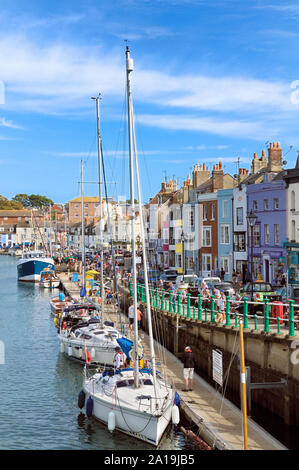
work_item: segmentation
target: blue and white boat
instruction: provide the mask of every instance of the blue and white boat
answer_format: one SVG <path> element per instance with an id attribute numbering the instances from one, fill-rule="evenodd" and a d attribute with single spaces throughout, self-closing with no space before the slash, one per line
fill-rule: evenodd
<path id="1" fill-rule="evenodd" d="M 18 260 L 17 265 L 17 269 L 18 281 L 31 282 L 39 282 L 41 273 L 46 267 L 54 271 L 54 260 L 50 257 L 46 255 L 41 251 L 31 251 L 24 254 L 22 258 Z"/>

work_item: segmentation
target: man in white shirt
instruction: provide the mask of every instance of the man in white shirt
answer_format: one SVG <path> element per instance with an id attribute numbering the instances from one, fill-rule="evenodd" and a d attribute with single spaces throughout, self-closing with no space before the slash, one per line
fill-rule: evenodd
<path id="1" fill-rule="evenodd" d="M 114 365 L 115 368 L 117 369 L 124 368 L 125 364 L 125 356 L 120 347 L 116 347 L 118 348 L 115 348 L 115 353 L 113 361 Z"/>

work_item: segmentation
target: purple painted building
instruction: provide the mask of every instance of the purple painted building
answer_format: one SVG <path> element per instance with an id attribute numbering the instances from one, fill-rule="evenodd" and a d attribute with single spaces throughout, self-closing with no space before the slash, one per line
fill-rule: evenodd
<path id="1" fill-rule="evenodd" d="M 285 262 L 286 253 L 282 243 L 286 241 L 287 234 L 286 207 L 286 186 L 285 181 L 281 179 L 279 174 L 271 180 L 272 175 L 266 172 L 263 182 L 258 184 L 249 184 L 247 187 L 247 216 L 252 210 L 257 217 L 257 220 L 253 230 L 253 256 L 254 278 L 261 274 L 263 280 L 267 282 L 272 282 L 281 273 L 286 271 Z M 248 226 L 248 236 L 247 240 L 248 244 L 248 249 L 249 271 L 251 268 L 251 243 L 250 234 L 251 230 Z"/>

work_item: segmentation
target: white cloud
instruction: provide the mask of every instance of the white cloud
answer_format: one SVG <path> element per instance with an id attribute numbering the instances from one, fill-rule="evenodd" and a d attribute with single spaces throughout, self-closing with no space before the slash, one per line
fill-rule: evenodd
<path id="1" fill-rule="evenodd" d="M 14 123 L 14 122 L 3 117 L 0 117 L 0 126 L 15 129 L 23 129 L 23 127 Z"/>
<path id="2" fill-rule="evenodd" d="M 172 130 L 179 130 L 205 132 L 224 136 L 235 137 L 235 136 L 254 139 L 257 140 L 263 139 L 265 135 L 265 129 L 261 122 L 253 122 L 237 120 L 228 120 L 216 118 L 205 117 L 170 115 L 139 115 L 139 121 L 145 125 L 153 127 L 157 127 Z M 276 135 L 277 130 L 273 128 L 266 131 L 271 133 Z"/>

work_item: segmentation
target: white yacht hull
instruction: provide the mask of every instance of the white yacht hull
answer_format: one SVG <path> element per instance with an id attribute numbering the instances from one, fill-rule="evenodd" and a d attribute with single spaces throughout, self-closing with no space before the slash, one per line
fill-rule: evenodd
<path id="1" fill-rule="evenodd" d="M 59 335 L 60 343 L 60 351 L 64 354 L 70 359 L 76 360 L 85 363 L 85 346 L 83 342 L 75 339 L 64 338 L 63 336 Z M 115 346 L 110 347 L 112 348 L 101 346 L 93 345 L 86 346 L 91 357 L 91 366 L 96 365 L 104 365 L 109 367 L 113 367 L 113 361 L 115 354 Z"/>
<path id="2" fill-rule="evenodd" d="M 90 396 L 93 401 L 92 414 L 95 418 L 106 424 L 109 424 L 109 413 L 113 411 L 115 419 L 115 429 L 138 439 L 149 443 L 157 447 L 168 425 L 171 421 L 174 398 L 174 392 L 170 386 L 166 386 L 159 378 L 157 386 L 157 396 L 153 384 L 149 385 L 142 385 L 136 389 L 134 386 L 134 371 L 126 369 L 122 370 L 120 369 L 110 376 L 105 376 L 105 374 L 96 374 L 90 379 L 85 378 L 83 382 L 83 389 L 86 395 L 86 401 Z M 150 372 L 141 372 L 140 373 L 142 380 L 146 379 L 152 382 L 152 376 Z M 131 382 L 131 385 L 123 386 L 120 387 L 116 386 L 117 381 L 123 383 Z M 109 385 L 113 380 L 116 380 L 115 384 Z"/>
<path id="3" fill-rule="evenodd" d="M 113 405 L 113 411 L 115 414 L 116 429 L 135 438 L 149 443 L 157 447 L 171 419 L 172 407 L 172 401 L 170 401 L 168 407 L 161 416 L 155 416 L 136 410 L 121 408 L 117 405 Z M 111 410 L 111 404 L 104 401 L 97 397 L 93 397 L 93 416 L 97 419 L 106 424 L 108 423 L 108 416 Z"/>

